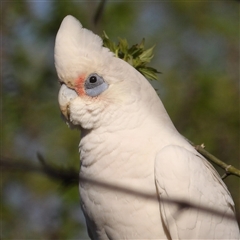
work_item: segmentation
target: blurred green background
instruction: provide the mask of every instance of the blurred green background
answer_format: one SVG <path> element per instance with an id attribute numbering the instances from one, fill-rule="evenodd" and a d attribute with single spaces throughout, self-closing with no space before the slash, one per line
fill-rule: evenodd
<path id="1" fill-rule="evenodd" d="M 71 131 L 61 119 L 57 101 L 59 86 L 58 79 L 55 71 L 53 55 L 55 37 L 62 19 L 70 13 L 80 20 L 83 26 L 99 34 L 105 31 L 111 39 L 117 41 L 118 37 L 125 38 L 132 44 L 138 43 L 145 37 L 147 48 L 155 44 L 155 56 L 151 65 L 163 73 L 159 75 L 159 81 L 153 83 L 179 132 L 197 144 L 204 143 L 209 151 L 226 162 L 239 168 L 239 3 L 235 1 L 171 1 L 167 2 L 155 1 L 112 1 L 106 2 L 96 25 L 94 21 L 100 2 L 96 1 L 1 1 L 1 29 L 2 43 L 1 47 L 2 79 L 2 94 L 1 155 L 8 158 L 9 163 L 16 161 L 38 165 L 37 152 L 41 153 L 49 162 L 58 166 L 79 168 L 79 159 L 78 146 L 80 134 L 77 130 Z M 78 186 L 65 187 L 42 174 L 18 171 L 2 168 L 1 173 L 1 239 L 87 239 L 84 220 L 79 205 Z M 239 178 L 230 175 L 225 181 L 234 199 L 239 217 Z"/>

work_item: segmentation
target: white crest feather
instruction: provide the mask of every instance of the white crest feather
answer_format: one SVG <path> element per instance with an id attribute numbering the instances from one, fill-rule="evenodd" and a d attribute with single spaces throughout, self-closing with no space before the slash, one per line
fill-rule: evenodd
<path id="1" fill-rule="evenodd" d="M 81 24 L 77 19 L 70 15 L 67 15 L 63 20 L 59 29 L 56 37 L 55 48 L 55 64 L 58 75 L 60 79 L 66 83 L 70 83 L 80 75 L 86 71 L 89 66 L 93 66 L 98 68 L 102 66 L 108 59 L 114 55 L 108 49 L 103 47 L 102 44 L 102 39 L 87 29 L 83 28 Z"/>

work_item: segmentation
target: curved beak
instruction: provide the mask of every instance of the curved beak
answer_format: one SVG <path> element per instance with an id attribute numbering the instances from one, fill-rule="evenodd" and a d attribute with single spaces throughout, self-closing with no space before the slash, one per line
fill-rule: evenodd
<path id="1" fill-rule="evenodd" d="M 77 93 L 72 89 L 68 88 L 65 84 L 62 84 L 62 85 L 59 92 L 58 96 L 58 100 L 60 108 L 61 111 L 63 115 L 66 119 L 68 122 L 70 119 L 69 106 L 71 101 L 78 97 Z"/>

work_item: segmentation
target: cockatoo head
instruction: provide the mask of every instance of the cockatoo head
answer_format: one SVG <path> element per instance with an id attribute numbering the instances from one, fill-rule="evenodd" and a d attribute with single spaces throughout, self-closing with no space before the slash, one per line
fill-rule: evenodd
<path id="1" fill-rule="evenodd" d="M 132 113 L 139 110 L 139 106 L 134 106 L 138 101 L 149 102 L 147 98 L 151 97 L 155 92 L 147 81 L 142 75 L 126 62 L 118 58 L 107 48 L 103 47 L 102 39 L 88 30 L 83 28 L 79 21 L 71 16 L 66 16 L 62 22 L 56 37 L 55 50 L 55 64 L 59 79 L 62 85 L 59 94 L 59 103 L 61 111 L 70 124 L 80 126 L 84 129 L 93 129 L 103 125 L 108 125 L 112 122 L 121 119 L 122 114 L 128 112 L 130 119 Z"/>

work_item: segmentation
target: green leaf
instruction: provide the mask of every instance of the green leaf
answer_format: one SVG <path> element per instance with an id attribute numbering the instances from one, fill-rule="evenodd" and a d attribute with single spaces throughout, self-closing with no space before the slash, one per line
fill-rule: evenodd
<path id="1" fill-rule="evenodd" d="M 104 31 L 102 36 L 103 42 L 103 46 L 108 48 L 114 53 L 116 57 L 120 58 L 127 62 L 147 78 L 150 80 L 157 80 L 157 73 L 161 73 L 155 69 L 151 67 L 146 66 L 146 64 L 150 62 L 154 56 L 153 53 L 154 46 L 146 50 L 144 49 L 145 39 L 141 39 L 143 40 L 138 44 L 133 45 L 129 49 L 129 45 L 126 39 L 123 39 L 119 38 L 119 43 L 117 44 L 111 41 L 105 32 Z"/>
<path id="2" fill-rule="evenodd" d="M 138 71 L 144 75 L 144 76 L 150 80 L 155 80 L 159 79 L 157 77 L 157 73 L 161 73 L 159 72 L 155 69 L 150 67 L 145 67 L 143 68 L 138 68 Z"/>
<path id="3" fill-rule="evenodd" d="M 150 62 L 153 57 L 153 50 L 155 46 L 153 46 L 153 47 L 146 50 L 138 57 L 140 58 L 142 62 Z"/>

